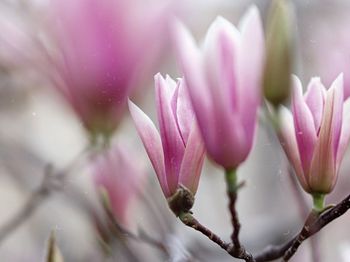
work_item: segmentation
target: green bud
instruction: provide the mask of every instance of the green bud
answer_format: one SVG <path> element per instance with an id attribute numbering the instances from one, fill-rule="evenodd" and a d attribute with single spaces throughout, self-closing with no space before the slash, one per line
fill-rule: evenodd
<path id="1" fill-rule="evenodd" d="M 266 59 L 263 83 L 265 98 L 276 107 L 284 102 L 289 98 L 290 92 L 290 79 L 293 62 L 293 36 L 291 32 L 291 25 L 292 21 L 289 6 L 285 0 L 273 0 L 271 5 L 267 22 L 266 37 Z"/>
<path id="2" fill-rule="evenodd" d="M 46 261 L 49 262 L 64 262 L 63 256 L 62 255 L 56 243 L 56 240 L 54 232 L 51 232 L 51 234 L 48 243 Z"/>

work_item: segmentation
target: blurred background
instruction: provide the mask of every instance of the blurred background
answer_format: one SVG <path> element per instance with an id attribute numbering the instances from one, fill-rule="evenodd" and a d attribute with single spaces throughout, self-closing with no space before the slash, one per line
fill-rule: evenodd
<path id="1" fill-rule="evenodd" d="M 190 29 L 198 41 L 204 38 L 208 26 L 219 14 L 236 25 L 244 12 L 253 3 L 257 5 L 265 22 L 270 1 L 220 0 L 168 1 L 164 0 L 104 1 L 101 8 L 96 4 L 91 10 L 79 10 L 78 1 L 24 0 L 0 0 L 0 227 L 8 224 L 31 198 L 34 192 L 41 187 L 49 164 L 56 173 L 62 170 L 68 173 L 63 182 L 53 189 L 52 194 L 45 195 L 32 214 L 24 214 L 25 220 L 14 231 L 2 238 L 0 229 L 0 261 L 23 262 L 45 260 L 50 232 L 55 231 L 58 246 L 65 261 L 235 261 L 200 234 L 182 225 L 169 210 L 149 160 L 127 111 L 116 112 L 108 108 L 98 114 L 116 114 L 119 118 L 110 120 L 110 125 L 100 128 L 109 135 L 113 149 L 106 159 L 99 159 L 102 152 L 85 153 L 90 140 L 97 139 L 90 122 L 98 125 L 96 118 L 90 119 L 86 117 L 92 106 L 114 98 L 114 93 L 106 93 L 96 103 L 91 80 L 105 81 L 90 73 L 95 69 L 88 66 L 91 61 L 100 66 L 101 57 L 113 67 L 120 69 L 115 81 L 127 85 L 135 102 L 155 121 L 153 77 L 155 73 L 170 74 L 173 78 L 180 77 L 173 50 L 168 24 L 175 15 L 180 18 Z M 294 177 L 289 174 L 288 162 L 269 123 L 261 111 L 255 145 L 248 159 L 238 170 L 239 180 L 246 181 L 246 186 L 240 191 L 238 209 L 242 225 L 241 238 L 248 250 L 257 253 L 269 244 L 278 244 L 288 240 L 298 232 L 305 218 L 305 204 L 311 207 L 311 200 L 295 183 Z M 344 72 L 346 95 L 350 96 L 350 36 L 348 32 L 350 25 L 350 2 L 346 0 L 292 0 L 294 8 L 296 40 L 294 72 L 300 77 L 305 85 L 312 76 L 320 76 L 327 88 L 340 72 Z M 228 212 L 223 171 L 206 159 L 193 211 L 199 221 L 227 240 L 231 233 L 230 217 Z M 303 245 L 292 261 L 311 261 L 310 244 L 314 244 L 320 253 L 323 261 L 350 261 L 350 214 L 345 214 Z M 110 195 L 111 208 L 117 221 L 131 233 L 150 236 L 164 245 L 160 248 L 123 234 L 114 234 L 100 200 L 101 185 Z M 330 203 L 337 203 L 350 192 L 350 157 L 349 152 L 344 159 L 336 188 L 326 200 Z M 93 29 L 98 38 L 107 34 L 111 41 L 105 48 L 109 52 L 95 55 L 88 52 L 105 43 L 94 42 L 86 32 Z M 67 82 L 88 85 L 89 108 L 82 105 L 80 98 L 87 93 L 67 90 Z M 113 21 L 114 17 L 122 26 L 114 32 L 124 40 L 119 41 L 103 26 Z M 83 67 L 85 74 L 71 77 Z M 100 27 L 93 25 L 95 11 Z M 121 48 L 114 50 L 111 44 L 121 44 Z M 112 172 L 105 165 L 111 165 Z"/>

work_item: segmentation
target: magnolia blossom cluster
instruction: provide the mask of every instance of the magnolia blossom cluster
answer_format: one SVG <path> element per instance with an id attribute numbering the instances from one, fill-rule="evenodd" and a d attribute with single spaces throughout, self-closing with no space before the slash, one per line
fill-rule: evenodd
<path id="1" fill-rule="evenodd" d="M 0 17 L 0 30 L 5 37 L 0 37 L 0 60 L 10 67 L 27 64 L 40 71 L 62 96 L 80 121 L 90 137 L 88 149 L 98 150 L 99 155 L 89 156 L 95 189 L 103 200 L 106 225 L 102 223 L 94 208 L 88 209 L 93 218 L 102 241 L 109 240 L 109 232 L 119 238 L 116 247 L 123 246 L 131 256 L 136 250 L 123 238 L 128 238 L 149 244 L 170 256 L 176 249 L 164 239 L 159 242 L 140 229 L 135 233 L 128 231 L 131 225 L 130 208 L 138 197 L 143 196 L 150 212 L 154 213 L 152 194 L 144 194 L 147 173 L 136 154 L 124 144 L 113 145 L 112 138 L 127 110 L 145 149 L 171 211 L 186 225 L 202 233 L 233 257 L 247 261 L 265 261 L 282 257 L 288 262 L 302 242 L 349 209 L 349 196 L 334 207 L 324 207 L 324 198 L 335 188 L 340 168 L 350 141 L 350 89 L 344 91 L 344 82 L 348 85 L 350 72 L 336 72 L 347 65 L 344 54 L 331 53 L 331 60 L 338 62 L 324 76 L 324 85 L 319 77 L 313 77 L 305 89 L 298 77 L 292 74 L 294 54 L 291 14 L 286 0 L 273 0 L 271 11 L 266 20 L 266 35 L 257 6 L 250 6 L 236 26 L 221 16 L 216 18 L 208 28 L 203 43 L 199 44 L 174 12 L 174 4 L 138 0 L 51 0 L 46 6 L 48 13 L 47 25 L 51 32 L 45 32 L 42 42 L 38 34 L 24 34 Z M 254 145 L 258 126 L 259 109 L 265 109 L 265 114 L 277 133 L 278 138 L 303 190 L 312 196 L 314 205 L 300 233 L 285 245 L 269 247 L 260 254 L 254 255 L 247 251 L 239 239 L 240 224 L 236 204 L 240 186 L 236 171 L 247 159 Z M 225 175 L 233 230 L 230 242 L 226 242 L 194 218 L 192 210 L 206 156 L 225 171 Z M 140 85 L 146 86 L 154 75 L 156 122 L 152 120 L 137 104 L 134 94 Z M 180 74 L 176 80 L 155 70 L 161 49 L 167 41 L 171 42 Z M 34 196 L 16 218 L 0 230 L 0 242 L 23 221 L 22 217 L 32 213 L 38 205 Z M 52 178 L 54 189 L 64 181 L 67 173 L 53 172 L 35 194 L 49 193 Z M 338 77 L 328 86 L 329 79 L 336 73 Z M 75 164 L 65 170 L 69 174 Z"/>
<path id="2" fill-rule="evenodd" d="M 192 194 L 196 193 L 205 148 L 209 157 L 227 171 L 236 169 L 247 157 L 253 145 L 257 123 L 257 112 L 261 102 L 262 78 L 264 69 L 265 53 L 263 30 L 257 7 L 251 7 L 240 21 L 238 29 L 222 17 L 216 19 L 210 27 L 202 47 L 198 49 L 192 36 L 182 24 L 176 21 L 173 26 L 175 43 L 178 60 L 184 76 L 176 88 L 171 79 L 164 80 L 159 74 L 155 77 L 157 113 L 160 129 L 160 136 L 150 120 L 141 110 L 131 103 L 129 107 L 138 131 L 158 177 L 162 190 L 167 198 L 175 194 L 180 187 L 189 188 Z M 304 96 L 301 83 L 296 76 L 292 80 L 292 113 L 285 107 L 281 108 L 280 135 L 281 142 L 301 184 L 305 191 L 314 195 L 330 193 L 334 187 L 341 162 L 349 142 L 350 132 L 349 106 L 350 100 L 343 101 L 343 78 L 341 74 L 327 91 L 318 77 L 312 79 Z"/>
<path id="3" fill-rule="evenodd" d="M 285 92 L 278 91 L 279 101 L 270 101 L 275 97 L 272 93 L 290 74 L 288 64 L 278 82 L 274 82 L 274 69 L 290 61 L 290 49 L 286 56 L 284 51 L 290 47 L 288 36 L 274 46 L 270 46 L 287 26 L 280 27 L 277 20 L 271 19 L 272 28 L 269 34 L 271 41 L 265 41 L 261 20 L 257 7 L 251 6 L 236 27 L 222 17 L 218 17 L 209 28 L 203 43 L 199 48 L 191 34 L 179 20 L 172 21 L 171 31 L 177 60 L 183 77 L 176 82 L 168 76 L 164 79 L 159 73 L 155 77 L 156 103 L 159 131 L 143 111 L 129 100 L 129 109 L 139 134 L 156 173 L 164 195 L 169 199 L 185 188 L 193 197 L 197 190 L 205 153 L 216 163 L 229 172 L 237 169 L 240 164 L 246 160 L 253 146 L 257 127 L 257 113 L 261 104 L 263 89 L 267 98 L 280 112 L 279 134 L 281 142 L 303 188 L 310 194 L 327 194 L 334 188 L 341 161 L 349 142 L 350 132 L 349 100 L 344 101 L 343 76 L 339 76 L 327 91 L 318 78 L 312 79 L 304 96 L 301 83 L 295 76 L 290 83 L 285 83 Z M 57 41 L 57 54 L 50 61 L 56 70 L 50 72 L 50 76 L 58 90 L 63 94 L 92 136 L 100 134 L 110 137 L 118 125 L 127 105 L 128 98 L 141 76 L 148 72 L 160 43 L 158 35 L 162 34 L 169 16 L 165 9 L 150 8 L 142 13 L 135 1 L 118 0 L 112 1 L 76 0 L 67 5 L 66 1 L 54 1 L 54 35 Z M 288 95 L 290 86 L 292 86 L 292 113 L 284 107 L 280 109 L 280 104 Z M 98 184 L 109 184 L 109 180 L 99 179 Z M 276 46 L 280 50 L 275 55 L 273 51 Z"/>

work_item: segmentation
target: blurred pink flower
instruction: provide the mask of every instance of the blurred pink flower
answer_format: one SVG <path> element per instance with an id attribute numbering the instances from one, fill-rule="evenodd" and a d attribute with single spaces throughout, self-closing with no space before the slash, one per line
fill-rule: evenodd
<path id="1" fill-rule="evenodd" d="M 56 85 L 74 109 L 88 130 L 94 134 L 97 133 L 110 134 L 114 131 L 127 107 L 126 102 L 131 90 L 141 78 L 147 74 L 161 45 L 166 39 L 164 32 L 166 25 L 166 8 L 154 7 L 150 4 L 145 7 L 143 1 L 131 0 L 79 0 L 71 1 L 57 0 L 53 6 L 56 25 L 55 31 L 59 49 L 59 54 L 62 54 L 62 61 L 57 59 L 55 63 L 59 77 L 55 79 Z"/>
<path id="2" fill-rule="evenodd" d="M 341 8 L 343 5 L 334 5 L 330 8 L 319 3 L 319 9 L 312 10 L 312 12 L 308 13 L 305 23 L 306 22 L 309 26 L 301 28 L 302 35 L 301 39 L 303 48 L 301 50 L 306 65 L 305 68 L 309 75 L 313 75 L 316 72 L 321 77 L 323 82 L 328 87 L 341 71 L 344 75 L 344 99 L 350 98 L 350 36 L 348 29 L 350 25 L 350 21 L 348 13 L 348 8 Z"/>
<path id="3" fill-rule="evenodd" d="M 264 44 L 262 26 L 257 8 L 253 5 L 241 20 L 238 30 L 228 21 L 220 17 L 214 21 L 208 31 L 202 50 L 198 49 L 190 33 L 179 22 L 175 26 L 175 40 L 179 59 L 188 87 L 191 100 L 208 153 L 213 160 L 227 169 L 235 168 L 246 159 L 252 147 L 256 126 L 256 116 L 261 97 L 261 81 L 263 65 Z"/>
<path id="4" fill-rule="evenodd" d="M 107 192 L 112 210 L 115 217 L 119 222 L 125 225 L 129 225 L 128 214 L 129 209 L 137 198 L 143 187 L 145 182 L 147 173 L 146 170 L 139 165 L 135 165 L 134 156 L 135 154 L 124 145 L 122 146 L 115 146 L 111 149 L 100 156 L 93 162 L 92 167 L 95 185 L 97 189 L 103 188 Z"/>
<path id="5" fill-rule="evenodd" d="M 129 101 L 129 108 L 139 134 L 142 140 L 156 173 L 165 197 L 169 197 L 176 193 L 180 185 L 185 187 L 195 194 L 197 189 L 203 163 L 205 150 L 192 110 L 186 88 L 183 81 L 179 80 L 177 84 L 168 76 L 165 80 L 159 73 L 155 77 L 156 101 L 160 135 L 151 120 L 133 103 Z"/>
<path id="6" fill-rule="evenodd" d="M 343 158 L 346 149 L 349 143 L 350 133 L 350 98 L 343 103 L 343 77 L 341 73 L 338 77 L 327 91 L 321 82 L 319 78 L 312 78 L 308 86 L 306 94 L 303 97 L 302 86 L 299 79 L 295 76 L 293 78 L 293 85 L 292 110 L 293 114 L 286 108 L 282 108 L 281 129 L 281 139 L 283 147 L 296 172 L 298 178 L 305 191 L 312 193 L 327 193 L 331 192 L 335 185 L 340 164 Z"/>

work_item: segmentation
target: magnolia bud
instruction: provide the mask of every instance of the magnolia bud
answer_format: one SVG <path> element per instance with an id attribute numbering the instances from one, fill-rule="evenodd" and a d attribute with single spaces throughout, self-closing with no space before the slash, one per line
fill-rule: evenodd
<path id="1" fill-rule="evenodd" d="M 267 23 L 266 38 L 266 59 L 263 83 L 264 93 L 265 98 L 275 106 L 282 104 L 289 97 L 290 91 L 290 78 L 293 61 L 293 37 L 291 33 L 291 15 L 288 4 L 283 0 L 274 0 L 271 5 Z"/>

